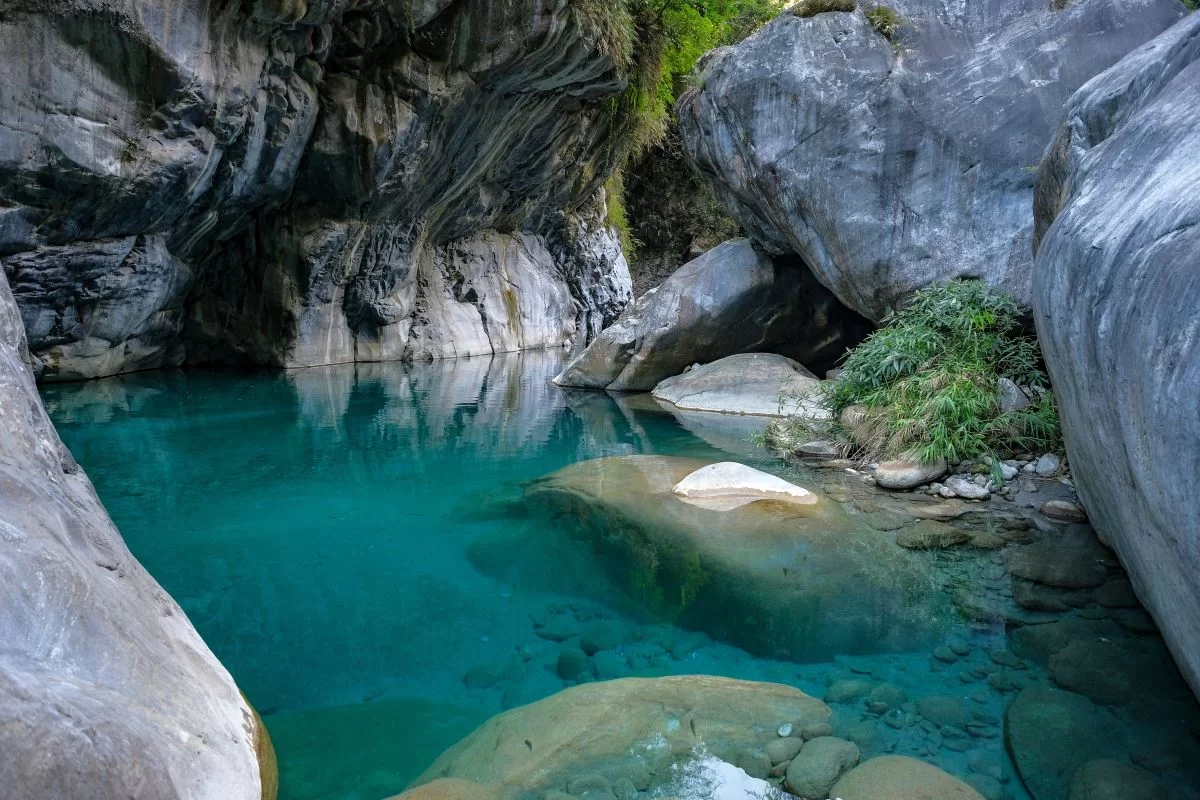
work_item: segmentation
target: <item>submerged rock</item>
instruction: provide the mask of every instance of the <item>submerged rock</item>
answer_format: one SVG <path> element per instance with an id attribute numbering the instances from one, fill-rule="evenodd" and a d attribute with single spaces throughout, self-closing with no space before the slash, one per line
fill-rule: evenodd
<path id="1" fill-rule="evenodd" d="M 129 552 L 84 473 L 58 437 L 40 401 L 28 363 L 24 331 L 5 278 L 0 274 L 0 525 L 5 543 L 0 553 L 0 727 L 0 794 L 24 798 L 153 798 L 157 800 L 270 800 L 275 784 L 274 754 L 260 720 L 181 610 Z"/>
<path id="2" fill-rule="evenodd" d="M 689 459 L 652 456 L 623 456 L 578 462 L 527 486 L 528 503 L 571 523 L 554 528 L 563 536 L 581 539 L 600 556 L 598 562 L 635 602 L 675 622 L 764 655 L 797 659 L 827 657 L 829 652 L 850 653 L 911 649 L 917 642 L 938 640 L 944 616 L 936 609 L 949 599 L 928 592 L 931 565 L 925 558 L 897 547 L 887 535 L 855 522 L 838 504 L 825 500 L 806 505 L 762 499 L 724 512 L 691 505 L 671 492 L 675 484 L 707 464 Z"/>
<path id="3" fill-rule="evenodd" d="M 752 351 L 769 351 L 785 354 L 817 371 L 829 365 L 870 330 L 868 324 L 844 308 L 802 268 L 774 261 L 745 239 L 726 242 L 680 268 L 662 284 L 639 298 L 554 380 L 558 385 L 625 391 L 650 391 L 663 380 L 680 374 L 692 364 Z"/>
<path id="4" fill-rule="evenodd" d="M 1164 786 L 1149 772 L 1126 762 L 1108 759 L 1102 759 L 1088 762 L 1078 769 L 1072 780 L 1068 800 L 1162 800 L 1170 795 Z"/>
<path id="5" fill-rule="evenodd" d="M 1090 527 L 1077 524 L 1060 536 L 1009 550 L 1004 556 L 1011 575 L 1049 586 L 1068 589 L 1091 588 L 1100 586 L 1108 580 L 1107 564 L 1112 558 L 1111 553 L 1099 543 Z"/>
<path id="6" fill-rule="evenodd" d="M 1005 717 L 1005 742 L 1021 778 L 1036 800 L 1068 800 L 1072 777 L 1081 765 L 1094 759 L 1115 757 L 1122 753 L 1123 745 L 1118 732 L 1116 718 L 1102 713 L 1092 701 L 1078 694 L 1046 687 L 1032 687 L 1022 691 L 1008 707 Z"/>
<path id="7" fill-rule="evenodd" d="M 1102 539 L 1116 550 L 1142 600 L 1157 622 L 1194 691 L 1200 692 L 1200 526 L 1200 496 L 1191 477 L 1200 475 L 1200 332 L 1194 323 L 1200 302 L 1200 191 L 1200 19 L 1194 13 L 1087 84 L 1073 96 L 1037 174 L 1035 223 L 1038 240 L 1034 304 L 1039 337 L 1060 406 L 1067 452 L 1079 494 Z"/>
<path id="8" fill-rule="evenodd" d="M 963 782 L 933 766 L 919 760 L 903 756 L 878 756 L 864 762 L 847 773 L 831 788 L 829 796 L 845 800 L 952 800 L 983 800 L 980 794 Z"/>
<path id="9" fill-rule="evenodd" d="M 1039 0 L 984 0 L 963 4 L 926 0 L 900 0 L 889 5 L 905 22 L 891 38 L 880 33 L 868 22 L 865 5 L 850 13 L 784 14 L 741 44 L 716 51 L 704 65 L 695 87 L 681 97 L 676 109 L 687 153 L 743 230 L 773 253 L 796 253 L 844 304 L 877 321 L 913 289 L 958 277 L 980 277 L 1027 303 L 1031 300 L 1031 234 L 1028 211 L 1033 197 L 1033 170 L 1071 92 L 1176 21 L 1186 12 L 1176 0 L 1081 0 L 1063 6 Z"/>
<path id="10" fill-rule="evenodd" d="M 663 380 L 653 389 L 653 396 L 685 410 L 770 416 L 797 416 L 807 419 L 826 419 L 830 415 L 818 395 L 820 380 L 796 361 L 780 355 L 769 353 L 749 353 L 729 356 L 705 365 L 693 367 L 682 374 Z"/>
<path id="11" fill-rule="evenodd" d="M 859 748 L 853 743 L 833 736 L 814 738 L 805 743 L 799 753 L 790 761 L 784 780 L 785 788 L 803 800 L 826 800 L 832 787 L 840 776 L 859 762 L 860 756 Z"/>
<path id="12" fill-rule="evenodd" d="M 518 800 L 540 790 L 562 791 L 580 780 L 602 781 L 614 786 L 624 779 L 640 790 L 709 782 L 708 787 L 746 781 L 744 772 L 722 768 L 735 762 L 743 751 L 755 749 L 777 737 L 775 731 L 784 721 L 823 721 L 829 717 L 829 707 L 795 689 L 776 684 L 756 683 L 704 676 L 689 676 L 652 679 L 627 679 L 579 686 L 493 718 L 441 756 L 415 783 L 422 786 L 444 777 L 480 783 L 488 800 Z M 425 798 L 411 792 L 403 797 Z"/>

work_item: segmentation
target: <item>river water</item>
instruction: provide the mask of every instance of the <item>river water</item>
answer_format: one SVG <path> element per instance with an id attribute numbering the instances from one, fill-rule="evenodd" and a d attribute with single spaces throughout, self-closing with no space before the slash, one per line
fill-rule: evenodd
<path id="1" fill-rule="evenodd" d="M 706 673 L 787 683 L 820 697 L 831 691 L 839 733 L 853 737 L 867 753 L 897 752 L 929 760 L 1003 798 L 1029 798 L 1005 750 L 1005 709 L 1020 689 L 1053 685 L 1043 662 L 1009 653 L 1014 622 L 948 613 L 948 592 L 968 581 L 1003 600 L 1007 579 L 995 552 L 928 556 L 941 583 L 927 594 L 927 629 L 885 641 L 834 645 L 775 651 L 761 641 L 645 606 L 571 530 L 570 516 L 537 514 L 524 494 L 526 483 L 584 459 L 641 454 L 746 462 L 811 484 L 815 479 L 766 456 L 750 439 L 760 422 L 677 417 L 650 404 L 558 389 L 549 383 L 563 361 L 555 351 L 421 364 L 347 365 L 285 372 L 164 372 L 42 388 L 43 397 L 59 431 L 92 480 L 132 551 L 177 601 L 262 715 L 273 735 L 280 763 L 282 800 L 381 798 L 399 792 L 441 752 L 491 715 L 596 677 Z M 1198 732 L 1194 705 L 1175 675 L 1139 674 L 1138 703 L 1097 704 L 1088 725 L 1125 743 L 1109 756 L 1148 765 L 1179 797 L 1194 798 Z M 608 656 L 588 659 L 583 675 L 562 678 L 561 649 L 579 641 L 573 629 L 603 633 Z M 893 723 L 865 706 L 864 689 L 884 684 L 899 691 Z M 932 730 L 916 709 L 924 696 L 926 716 L 946 715 L 949 728 Z M 1028 624 L 1058 621 L 1029 613 Z"/>

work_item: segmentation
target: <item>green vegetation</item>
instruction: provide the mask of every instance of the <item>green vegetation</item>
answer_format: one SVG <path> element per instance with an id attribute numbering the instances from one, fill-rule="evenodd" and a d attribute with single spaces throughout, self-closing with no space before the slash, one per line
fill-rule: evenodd
<path id="1" fill-rule="evenodd" d="M 1181 0 L 1184 6 L 1190 10 L 1195 11 L 1200 10 L 1200 0 Z"/>
<path id="2" fill-rule="evenodd" d="M 612 102 L 613 120 L 627 126 L 626 155 L 635 157 L 645 152 L 664 137 L 675 98 L 700 57 L 713 48 L 740 40 L 778 13 L 782 0 L 572 0 L 572 5 L 584 25 L 595 32 L 604 52 L 611 57 L 629 83 L 627 90 Z"/>
<path id="3" fill-rule="evenodd" d="M 803 18 L 809 18 L 821 13 L 832 12 L 853 12 L 857 6 L 856 0 L 803 0 L 789 10 L 795 16 Z"/>
<path id="4" fill-rule="evenodd" d="M 617 231 L 623 252 L 628 260 L 632 262 L 635 259 L 640 242 L 634 237 L 629 219 L 626 212 L 624 177 L 623 172 L 619 171 L 612 175 L 605 185 L 606 195 L 606 223 Z"/>
<path id="5" fill-rule="evenodd" d="M 868 21 L 876 31 L 889 40 L 893 39 L 905 22 L 902 16 L 890 7 L 879 5 L 866 12 L 866 16 Z"/>
<path id="6" fill-rule="evenodd" d="M 983 456 L 1002 456 L 1016 452 L 1056 450 L 1060 447 L 1057 410 L 1042 366 L 1037 340 L 1021 323 L 1022 309 L 1009 297 L 994 291 L 980 281 L 958 281 L 917 291 L 907 306 L 885 319 L 883 326 L 847 355 L 841 376 L 827 391 L 826 399 L 838 420 L 849 405 L 866 407 L 851 424 L 853 430 L 841 430 L 850 446 L 868 460 L 901 457 L 954 462 Z M 1002 411 L 998 395 L 998 382 L 1003 378 L 1029 390 L 1035 400 L 1025 409 Z"/>

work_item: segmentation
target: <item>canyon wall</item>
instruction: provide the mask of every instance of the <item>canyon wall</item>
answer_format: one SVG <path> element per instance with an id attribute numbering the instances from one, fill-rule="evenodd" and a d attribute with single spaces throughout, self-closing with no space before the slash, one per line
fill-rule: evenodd
<path id="1" fill-rule="evenodd" d="M 616 98 L 625 90 L 629 59 L 602 36 L 604 19 L 553 0 L 309 0 L 73 0 L 61 3 L 18 0 L 0 11 L 0 190 L 0 256 L 27 329 L 36 371 L 45 379 L 83 378 L 180 363 L 237 361 L 285 366 L 449 355 L 548 346 L 587 336 L 615 318 L 631 297 L 627 265 L 604 219 L 601 186 L 620 160 L 626 123 Z"/>

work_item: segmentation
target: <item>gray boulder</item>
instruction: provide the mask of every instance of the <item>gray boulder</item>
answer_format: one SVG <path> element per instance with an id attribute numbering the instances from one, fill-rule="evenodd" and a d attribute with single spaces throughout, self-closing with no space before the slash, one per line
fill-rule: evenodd
<path id="1" fill-rule="evenodd" d="M 683 410 L 771 416 L 800 416 L 807 419 L 825 419 L 830 415 L 819 397 L 820 380 L 798 363 L 784 356 L 770 353 L 749 353 L 729 356 L 705 365 L 692 368 L 680 375 L 664 380 L 653 389 L 653 396 Z"/>
<path id="2" fill-rule="evenodd" d="M 752 351 L 770 351 L 786 355 L 819 373 L 863 337 L 870 325 L 843 307 L 802 268 L 774 261 L 745 238 L 724 243 L 680 268 L 660 286 L 641 296 L 554 380 L 557 385 L 625 391 L 649 391 L 666 378 L 681 374 L 689 365 Z"/>
<path id="3" fill-rule="evenodd" d="M 0 438 L 0 528 L 6 545 L 0 551 L 0 684 L 0 794 L 24 798 L 134 798 L 146 800 L 253 800 L 272 794 L 274 761 L 258 720 L 230 676 L 205 645 L 178 606 L 129 553 L 84 473 L 58 438 L 40 402 L 30 370 L 23 328 L 5 278 L 0 274 L 0 413 L 5 431 Z"/>
<path id="4" fill-rule="evenodd" d="M 1038 332 L 1059 400 L 1068 455 L 1078 492 L 1101 539 L 1114 548 L 1131 577 L 1136 592 L 1155 619 L 1194 691 L 1200 690 L 1200 502 L 1192 479 L 1200 470 L 1200 234 L 1200 15 L 1193 14 L 1083 87 L 1070 100 L 1065 117 L 1039 169 L 1035 215 L 1039 241 L 1035 274 L 1035 310 Z"/>
<path id="5" fill-rule="evenodd" d="M 715 52 L 701 72 L 697 87 L 684 94 L 676 106 L 686 150 L 740 226 L 772 253 L 797 253 L 844 304 L 877 321 L 914 288 L 959 277 L 980 277 L 1026 302 L 1031 299 L 1031 233 L 1028 219 L 1036 164 L 1069 96 L 1086 81 L 1177 21 L 1186 12 L 1177 0 L 1078 0 L 1057 11 L 1048 0 L 981 0 L 964 4 L 941 0 L 899 0 L 887 3 L 907 20 L 892 41 L 874 30 L 863 11 L 821 13 L 805 19 L 786 13 L 741 44 Z"/>

